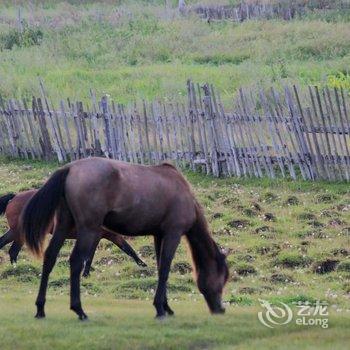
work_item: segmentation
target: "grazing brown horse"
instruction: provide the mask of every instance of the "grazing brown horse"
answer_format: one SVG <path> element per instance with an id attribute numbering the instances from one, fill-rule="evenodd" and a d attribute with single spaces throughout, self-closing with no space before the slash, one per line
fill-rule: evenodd
<path id="1" fill-rule="evenodd" d="M 22 227 L 28 247 L 35 253 L 40 254 L 42 249 L 42 243 L 47 228 L 56 212 L 57 223 L 50 243 L 45 253 L 41 283 L 36 303 L 37 307 L 37 317 L 45 317 L 44 308 L 48 277 L 54 265 L 56 257 L 71 227 L 75 225 L 77 232 L 77 240 L 70 257 L 71 301 L 71 309 L 83 320 L 87 318 L 82 308 L 80 296 L 80 276 L 84 263 L 96 241 L 100 239 L 101 233 L 99 228 L 103 226 L 110 231 L 132 236 L 153 235 L 158 268 L 158 282 L 154 303 L 158 318 L 173 314 L 167 302 L 166 287 L 171 264 L 182 235 L 187 237 L 194 262 L 198 286 L 212 313 L 223 313 L 222 300 L 222 292 L 229 275 L 225 257 L 211 237 L 205 217 L 186 180 L 173 166 L 166 164 L 155 166 L 134 165 L 119 161 L 101 158 L 89 158 L 70 163 L 55 172 L 42 188 L 34 195 L 24 210 L 22 218 Z"/>
<path id="2" fill-rule="evenodd" d="M 5 214 L 10 228 L 0 239 L 0 249 L 9 243 L 13 242 L 9 252 L 11 263 L 16 263 L 18 255 L 23 245 L 23 240 L 20 233 L 19 226 L 19 220 L 21 212 L 25 206 L 38 190 L 29 190 L 16 194 L 10 193 L 1 197 L 0 198 L 0 215 Z M 111 241 L 119 247 L 123 251 L 134 259 L 138 265 L 143 266 L 147 265 L 140 259 L 132 248 L 119 234 L 115 234 L 102 229 L 101 230 L 101 237 Z M 96 242 L 91 251 L 89 258 L 86 262 L 83 274 L 86 278 L 89 274 L 93 257 L 99 241 Z M 66 238 L 76 238 L 76 232 L 73 228 L 70 232 L 67 232 Z M 54 230 L 53 226 L 55 225 L 51 222 L 47 229 L 46 233 L 52 233 Z"/>

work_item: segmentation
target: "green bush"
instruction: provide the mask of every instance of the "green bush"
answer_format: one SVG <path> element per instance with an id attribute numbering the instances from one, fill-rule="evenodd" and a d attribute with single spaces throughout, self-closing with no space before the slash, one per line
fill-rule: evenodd
<path id="1" fill-rule="evenodd" d="M 30 27 L 26 24 L 24 24 L 23 32 L 15 28 L 10 30 L 6 33 L 0 34 L 0 48 L 3 50 L 11 50 L 15 47 L 28 47 L 41 44 L 43 37 L 43 31 L 38 27 Z"/>

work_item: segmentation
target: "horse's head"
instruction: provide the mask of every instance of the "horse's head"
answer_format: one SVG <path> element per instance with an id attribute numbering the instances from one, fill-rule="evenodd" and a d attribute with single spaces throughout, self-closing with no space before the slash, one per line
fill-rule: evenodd
<path id="1" fill-rule="evenodd" d="M 206 301 L 211 312 L 217 314 L 226 312 L 222 305 L 222 295 L 224 287 L 228 279 L 229 273 L 228 267 L 226 261 L 226 256 L 218 250 L 214 258 L 207 262 L 205 269 L 199 269 L 197 279 L 198 288 L 205 298 Z"/>

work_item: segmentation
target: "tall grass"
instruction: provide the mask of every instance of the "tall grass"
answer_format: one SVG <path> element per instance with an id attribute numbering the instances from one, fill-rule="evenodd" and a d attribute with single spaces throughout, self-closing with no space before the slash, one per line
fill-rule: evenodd
<path id="1" fill-rule="evenodd" d="M 340 20 L 336 13 L 331 20 L 315 16 L 306 19 L 288 22 L 275 20 L 269 21 L 250 21 L 240 24 L 227 22 L 208 24 L 195 16 L 181 17 L 174 7 L 166 9 L 163 1 L 121 1 L 116 4 L 110 1 L 92 2 L 71 1 L 67 2 L 46 2 L 36 1 L 22 10 L 24 18 L 29 24 L 38 26 L 44 35 L 40 46 L 23 47 L 13 46 L 11 50 L 1 50 L 0 93 L 6 96 L 20 95 L 29 96 L 38 92 L 37 76 L 42 76 L 53 98 L 69 96 L 87 98 L 91 86 L 99 93 L 108 93 L 119 102 L 127 102 L 139 97 L 150 99 L 162 95 L 174 95 L 184 93 L 184 87 L 187 77 L 199 82 L 211 81 L 223 91 L 224 99 L 229 100 L 237 87 L 255 84 L 267 85 L 290 82 L 320 84 L 327 83 L 330 77 L 338 77 L 340 72 L 346 74 L 350 61 L 350 28 L 342 16 Z M 17 10 L 10 2 L 1 1 L 0 33 L 4 35 L 15 27 Z M 344 84 L 340 78 L 338 84 Z M 348 85 L 348 77 L 344 83 Z"/>

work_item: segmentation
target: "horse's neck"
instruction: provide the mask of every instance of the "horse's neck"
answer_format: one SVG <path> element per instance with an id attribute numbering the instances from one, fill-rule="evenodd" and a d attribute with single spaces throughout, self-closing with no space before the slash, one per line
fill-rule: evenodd
<path id="1" fill-rule="evenodd" d="M 202 269 L 206 269 L 211 261 L 215 260 L 216 252 L 216 245 L 210 234 L 206 220 L 202 212 L 198 213 L 196 222 L 190 231 L 187 235 L 193 258 L 197 270 Z"/>

